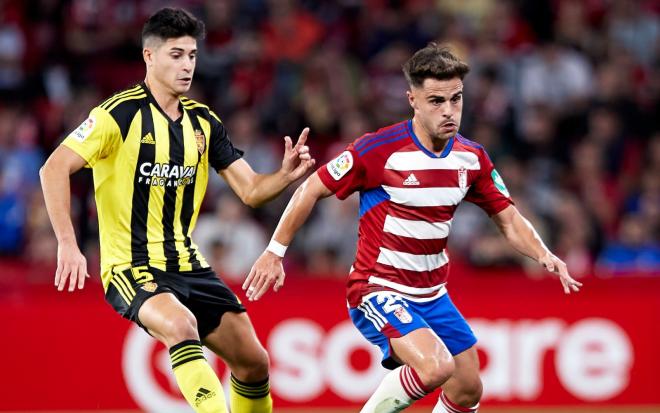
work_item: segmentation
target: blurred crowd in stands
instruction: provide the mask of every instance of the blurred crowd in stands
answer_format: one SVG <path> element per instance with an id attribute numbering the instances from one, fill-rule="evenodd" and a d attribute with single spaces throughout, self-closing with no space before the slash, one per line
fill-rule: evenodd
<path id="1" fill-rule="evenodd" d="M 138 1 L 116 0 L 0 0 L 0 259 L 54 263 L 57 248 L 40 192 L 38 170 L 47 155 L 105 96 L 143 80 L 140 33 L 144 19 L 160 6 L 184 6 L 206 22 L 208 35 L 202 43 L 191 98 L 210 104 L 227 126 L 234 145 L 244 150 L 248 161 L 258 172 L 270 172 L 279 167 L 285 134 L 296 138 L 304 126 L 312 127 L 309 144 L 318 162 L 325 162 L 362 134 L 411 117 L 401 65 L 419 48 L 431 41 L 445 42 L 472 67 L 465 83 L 465 101 L 461 134 L 483 145 L 491 156 L 518 206 L 576 277 L 636 273 L 660 275 L 660 41 L 660 3 L 640 0 L 365 0 L 312 1 L 278 0 Z M 216 270 L 230 279 L 242 279 L 262 251 L 296 185 L 264 208 L 253 210 L 243 206 L 219 178 L 213 176 L 194 238 Z M 320 203 L 288 254 L 287 266 L 304 273 L 346 275 L 352 261 L 357 235 L 358 196 L 342 203 L 332 197 Z M 472 204 L 465 204 L 454 221 L 449 250 L 453 258 L 481 267 L 523 265 L 533 277 L 541 274 L 509 246 L 485 214 Z M 98 239 L 91 173 L 85 170 L 72 178 L 72 210 L 79 240 L 89 258 L 91 271 L 98 272 Z"/>

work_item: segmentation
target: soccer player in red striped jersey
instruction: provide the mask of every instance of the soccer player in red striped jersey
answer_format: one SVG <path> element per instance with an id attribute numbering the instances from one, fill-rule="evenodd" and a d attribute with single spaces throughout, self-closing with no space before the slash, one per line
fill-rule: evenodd
<path id="1" fill-rule="evenodd" d="M 463 80 L 470 68 L 446 49 L 432 43 L 415 54 L 402 68 L 410 86 L 407 96 L 414 113 L 413 118 L 362 136 L 336 158 L 320 168 L 299 187 L 284 213 L 268 247 L 254 265 L 243 286 L 250 300 L 258 300 L 273 284 L 275 292 L 282 287 L 285 276 L 281 262 L 286 248 L 318 200 L 334 194 L 342 200 L 357 190 L 360 194 L 360 211 L 359 236 L 356 259 L 348 277 L 347 294 L 350 316 L 360 332 L 383 352 L 382 365 L 391 370 L 364 406 L 362 412 L 399 412 L 440 386 L 443 390 L 433 413 L 477 412 L 482 391 L 474 334 L 449 297 L 446 286 L 449 260 L 446 247 L 454 212 L 463 199 L 477 204 L 492 218 L 508 241 L 520 252 L 536 260 L 549 271 L 557 274 L 565 292 L 578 291 L 581 285 L 569 275 L 565 263 L 548 250 L 530 223 L 518 212 L 504 184 L 483 147 L 458 134 L 462 112 Z"/>

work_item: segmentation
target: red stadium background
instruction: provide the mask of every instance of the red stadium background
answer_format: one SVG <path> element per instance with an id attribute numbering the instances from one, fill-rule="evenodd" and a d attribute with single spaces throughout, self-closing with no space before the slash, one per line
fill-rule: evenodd
<path id="1" fill-rule="evenodd" d="M 580 295 L 564 296 L 558 282 L 549 279 L 534 281 L 515 271 L 482 272 L 454 267 L 449 289 L 453 298 L 473 327 L 479 339 L 485 393 L 483 406 L 628 406 L 660 405 L 656 376 L 660 363 L 657 343 L 660 321 L 659 278 L 589 279 Z M 5 322 L 1 350 L 5 357 L 0 411 L 141 409 L 154 412 L 185 411 L 185 403 L 176 390 L 165 349 L 139 329 L 117 316 L 103 300 L 99 284 L 91 284 L 83 293 L 58 293 L 49 286 L 26 288 L 15 282 L 2 289 L 4 297 L 0 302 L 0 316 Z M 347 317 L 342 281 L 292 277 L 284 289 L 256 303 L 246 303 L 256 328 L 270 354 L 272 365 L 272 388 L 276 407 L 346 407 L 355 411 L 377 385 L 384 371 L 379 365 L 379 353 L 358 334 Z M 20 266 L 3 265 L 4 280 L 18 280 L 26 271 Z M 222 364 L 212 357 L 221 376 L 225 374 Z M 430 406 L 435 399 L 433 395 L 420 404 Z"/>

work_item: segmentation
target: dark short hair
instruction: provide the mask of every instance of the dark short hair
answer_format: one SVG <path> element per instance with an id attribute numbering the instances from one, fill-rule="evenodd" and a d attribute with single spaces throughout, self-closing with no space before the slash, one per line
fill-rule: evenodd
<path id="1" fill-rule="evenodd" d="M 205 34 L 205 26 L 203 22 L 195 17 L 189 12 L 180 8 L 162 8 L 155 13 L 145 22 L 142 32 L 142 44 L 144 45 L 146 39 L 152 37 L 156 37 L 162 40 L 190 36 L 198 40 L 202 39 Z"/>
<path id="2" fill-rule="evenodd" d="M 433 78 L 439 80 L 449 80 L 458 77 L 462 80 L 469 71 L 469 66 L 450 52 L 449 48 L 441 46 L 433 41 L 422 49 L 418 50 L 403 66 L 403 72 L 410 86 L 420 87 L 426 78 Z"/>

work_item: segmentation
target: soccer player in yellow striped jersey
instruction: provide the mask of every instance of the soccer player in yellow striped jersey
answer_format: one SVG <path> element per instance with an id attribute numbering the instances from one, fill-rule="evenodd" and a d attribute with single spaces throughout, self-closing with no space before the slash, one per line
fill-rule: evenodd
<path id="1" fill-rule="evenodd" d="M 195 225 L 208 180 L 209 167 L 218 172 L 245 204 L 258 207 L 276 196 L 291 183 L 304 175 L 314 164 L 306 144 L 308 129 L 304 129 L 295 145 L 285 136 L 285 151 L 281 169 L 271 174 L 257 174 L 241 157 L 243 152 L 233 147 L 223 123 L 207 106 L 181 96 L 190 89 L 196 61 L 197 41 L 204 36 L 204 24 L 185 10 L 164 8 L 152 15 L 144 25 L 142 35 L 146 77 L 143 82 L 114 95 L 91 110 L 89 116 L 51 155 L 41 170 L 42 185 L 48 211 L 58 242 L 58 263 L 54 281 L 58 290 L 83 288 L 87 272 L 87 264 L 77 245 L 70 215 L 69 175 L 84 167 L 92 167 L 99 220 L 102 278 L 106 299 L 118 313 L 136 323 L 169 348 L 173 371 L 183 395 L 196 412 L 226 412 L 226 404 L 220 382 L 202 354 L 203 344 L 223 359 L 231 370 L 230 404 L 233 413 L 273 411 L 268 378 L 268 355 L 258 340 L 242 304 L 209 266 L 190 237 Z"/>

